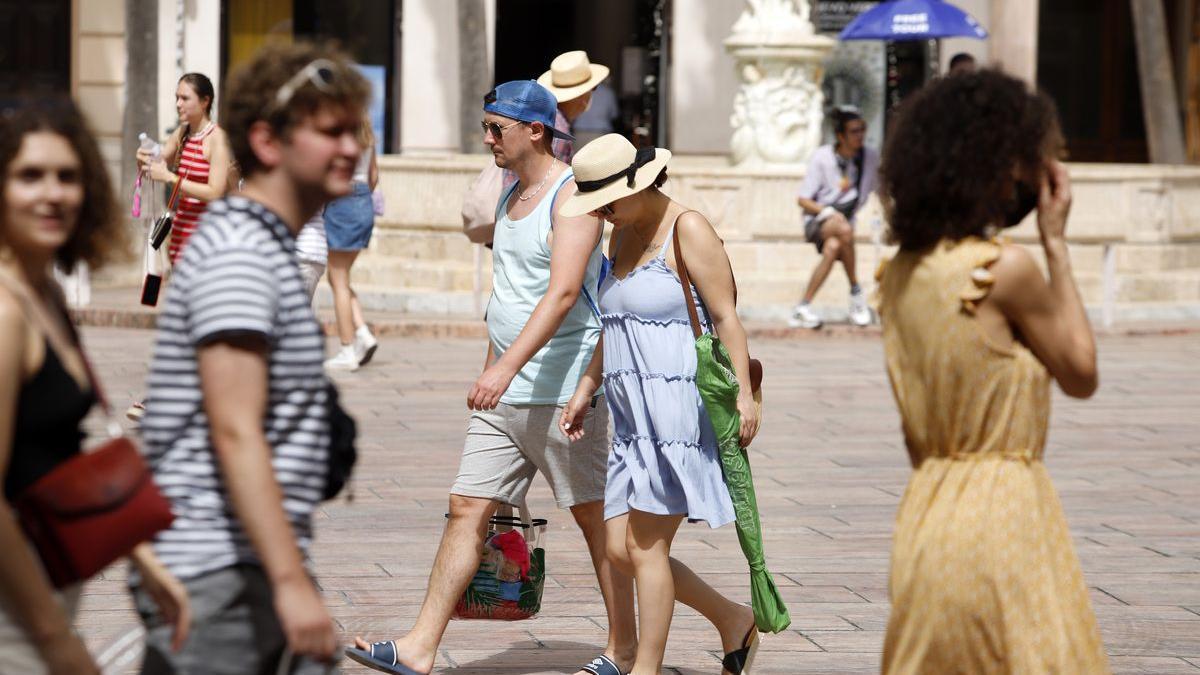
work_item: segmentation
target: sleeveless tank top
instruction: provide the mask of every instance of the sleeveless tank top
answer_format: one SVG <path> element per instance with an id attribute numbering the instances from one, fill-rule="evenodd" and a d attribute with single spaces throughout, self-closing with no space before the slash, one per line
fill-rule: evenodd
<path id="1" fill-rule="evenodd" d="M 169 244 L 169 252 L 172 263 L 176 262 L 188 238 L 194 231 L 201 215 L 206 208 L 207 202 L 181 193 Z M 203 141 L 217 128 L 214 122 L 197 134 L 191 135 L 186 139 L 181 150 L 178 173 L 182 177 L 186 171 L 186 179 L 198 183 L 206 184 L 209 178 L 210 162 L 205 158 L 203 150 Z"/>
<path id="2" fill-rule="evenodd" d="M 550 278 L 550 248 L 547 239 L 552 227 L 552 208 L 560 188 L 574 175 L 569 166 L 548 189 L 547 194 L 528 216 L 515 220 L 509 218 L 505 206 L 513 191 L 520 188 L 519 182 L 504 192 L 498 205 L 493 246 L 493 290 L 486 315 L 489 337 L 497 358 L 511 345 L 528 321 L 534 308 L 547 292 Z M 600 241 L 597 241 L 588 261 L 582 291 L 555 334 L 525 365 L 513 380 L 500 401 L 510 404 L 562 404 L 569 400 L 575 389 L 581 374 L 590 361 L 601 330 L 595 300 L 601 265 Z"/>
<path id="3" fill-rule="evenodd" d="M 44 340 L 45 356 L 41 367 L 19 390 L 10 457 L 4 483 L 4 495 L 10 502 L 29 486 L 63 462 L 80 453 L 84 434 L 80 425 L 97 399 L 92 388 L 83 389 L 65 368 L 48 340 Z M 78 337 L 72 326 L 71 338 L 78 346 Z"/>

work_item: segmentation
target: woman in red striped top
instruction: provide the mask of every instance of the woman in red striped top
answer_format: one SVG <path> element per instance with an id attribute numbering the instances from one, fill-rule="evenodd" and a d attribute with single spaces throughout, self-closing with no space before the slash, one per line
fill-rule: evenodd
<path id="1" fill-rule="evenodd" d="M 167 183 L 171 187 L 181 179 L 180 196 L 169 244 L 170 260 L 175 263 L 208 202 L 223 197 L 230 179 L 231 156 L 224 131 L 211 120 L 214 89 L 210 79 L 199 73 L 187 73 L 179 80 L 176 92 L 176 104 L 180 125 L 163 144 L 162 158 L 147 165 L 151 158 L 139 149 L 138 157 L 143 167 L 148 169 L 150 178 Z M 167 166 L 176 166 L 173 173 Z"/>

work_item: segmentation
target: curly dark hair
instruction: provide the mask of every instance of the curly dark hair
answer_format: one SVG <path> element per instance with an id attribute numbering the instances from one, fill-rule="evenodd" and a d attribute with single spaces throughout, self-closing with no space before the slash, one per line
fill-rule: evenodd
<path id="1" fill-rule="evenodd" d="M 126 250 L 127 235 L 108 171 L 95 139 L 78 107 L 68 98 L 49 97 L 23 100 L 0 113 L 0 187 L 0 241 L 3 237 L 6 188 L 10 166 L 19 153 L 26 136 L 33 133 L 48 132 L 62 137 L 67 141 L 79 159 L 84 196 L 77 224 L 69 239 L 57 251 L 55 259 L 62 269 L 70 273 L 81 259 L 96 270 Z"/>
<path id="2" fill-rule="evenodd" d="M 230 148 L 243 176 L 249 177 L 263 168 L 249 145 L 249 129 L 257 122 L 266 120 L 277 135 L 286 139 L 296 124 L 315 113 L 321 107 L 327 105 L 351 107 L 363 115 L 371 94 L 370 85 L 343 54 L 333 48 L 309 43 L 298 43 L 287 45 L 269 45 L 260 49 L 250 61 L 237 68 L 230 78 L 221 103 L 221 122 L 228 135 Z M 279 90 L 318 58 L 332 63 L 329 81 L 320 87 L 306 81 L 300 82 L 285 106 L 276 105 Z"/>
<path id="3" fill-rule="evenodd" d="M 943 239 L 959 240 L 971 236 L 984 236 L 990 227 L 1001 223 L 1015 196 L 1015 176 L 1040 179 L 1047 159 L 1062 153 L 1063 143 L 1056 107 L 1046 94 L 1031 91 L 1022 81 L 989 68 L 975 73 L 941 79 L 927 86 L 904 102 L 885 146 L 880 171 L 881 190 L 894 241 L 904 250 L 922 250 Z"/>

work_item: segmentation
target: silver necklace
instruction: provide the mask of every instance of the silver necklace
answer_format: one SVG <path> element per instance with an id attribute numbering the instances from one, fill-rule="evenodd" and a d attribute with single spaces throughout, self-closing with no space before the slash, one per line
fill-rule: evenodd
<path id="1" fill-rule="evenodd" d="M 520 201 L 527 201 L 538 194 L 548 179 L 553 168 L 554 168 L 556 160 L 553 158 L 544 178 L 532 192 L 526 195 L 517 194 Z"/>

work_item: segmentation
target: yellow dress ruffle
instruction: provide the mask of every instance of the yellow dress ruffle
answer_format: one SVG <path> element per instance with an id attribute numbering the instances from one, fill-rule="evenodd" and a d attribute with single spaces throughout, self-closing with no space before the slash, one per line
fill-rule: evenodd
<path id="1" fill-rule="evenodd" d="M 998 242 L 972 239 L 954 243 L 944 242 L 923 254 L 900 253 L 881 270 L 878 300 L 883 327 L 887 368 L 900 413 L 913 472 L 897 512 L 889 585 L 892 608 L 884 648 L 883 672 L 890 675 L 973 673 L 1108 673 L 1109 668 L 1061 505 L 1042 460 L 1050 411 L 1050 379 L 1044 366 L 1020 342 L 1009 348 L 990 341 L 973 315 L 995 282 L 989 267 L 1001 254 Z"/>

